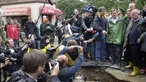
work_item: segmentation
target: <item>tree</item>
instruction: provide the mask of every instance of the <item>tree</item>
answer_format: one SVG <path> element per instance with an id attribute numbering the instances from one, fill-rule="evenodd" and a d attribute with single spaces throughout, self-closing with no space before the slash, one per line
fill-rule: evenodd
<path id="1" fill-rule="evenodd" d="M 63 17 L 66 18 L 71 18 L 73 15 L 73 11 L 74 9 L 78 9 L 80 12 L 82 7 L 83 9 L 83 7 L 85 3 L 86 2 L 83 2 L 79 0 L 58 0 L 56 6 L 57 4 L 57 7 L 63 11 Z"/>
<path id="2" fill-rule="evenodd" d="M 94 6 L 95 4 L 96 8 L 101 7 L 99 6 L 104 6 L 107 10 L 109 13 L 110 11 L 113 7 L 118 8 L 122 8 L 126 11 L 128 7 L 128 4 L 131 2 L 128 0 L 83 0 L 83 2 L 79 0 L 58 0 L 56 6 L 57 4 L 58 9 L 59 7 L 63 12 L 65 18 L 71 18 L 71 17 L 73 14 L 73 10 L 76 8 L 81 11 L 85 4 L 90 3 L 92 2 Z M 144 0 L 135 0 L 136 2 L 136 8 L 140 9 L 140 11 L 143 7 L 144 2 L 146 5 L 146 1 Z"/>

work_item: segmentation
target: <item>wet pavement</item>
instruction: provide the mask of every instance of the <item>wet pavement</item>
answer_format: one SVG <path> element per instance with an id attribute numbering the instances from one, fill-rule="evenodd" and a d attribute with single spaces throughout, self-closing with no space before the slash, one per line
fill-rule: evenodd
<path id="1" fill-rule="evenodd" d="M 139 75 L 138 73 L 138 75 L 134 77 L 130 77 L 129 75 L 132 71 L 132 69 L 124 69 L 121 67 L 117 68 L 115 67 L 117 66 L 113 67 L 112 66 L 109 62 L 101 63 L 97 63 L 96 61 L 88 59 L 85 59 L 82 65 L 82 67 L 86 67 L 84 68 L 89 67 L 93 67 L 94 71 L 95 69 L 94 70 L 95 66 L 97 68 L 101 68 L 97 71 L 103 71 L 104 69 L 104 71 L 112 76 L 117 79 L 121 81 L 120 82 L 122 81 L 125 82 L 146 82 L 146 74 L 145 74 L 141 71 Z M 118 82 L 120 81 L 112 81 L 114 82 Z"/>
<path id="2" fill-rule="evenodd" d="M 134 77 L 130 77 L 129 75 L 132 71 L 133 70 L 129 70 L 124 72 L 123 71 L 110 68 L 107 68 L 105 71 L 110 74 L 116 78 L 120 80 L 123 80 L 131 82 L 146 82 L 146 74 L 143 75 L 139 74 L 138 75 Z"/>

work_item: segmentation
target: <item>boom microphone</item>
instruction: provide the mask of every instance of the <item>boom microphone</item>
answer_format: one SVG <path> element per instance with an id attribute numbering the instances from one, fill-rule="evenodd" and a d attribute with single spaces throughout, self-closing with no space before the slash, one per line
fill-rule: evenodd
<path id="1" fill-rule="evenodd" d="M 48 2 L 52 5 L 54 4 L 50 1 L 52 0 L 48 0 Z"/>

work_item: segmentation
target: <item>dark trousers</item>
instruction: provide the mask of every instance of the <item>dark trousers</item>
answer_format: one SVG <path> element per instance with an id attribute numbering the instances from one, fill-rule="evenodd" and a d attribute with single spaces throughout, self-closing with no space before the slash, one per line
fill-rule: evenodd
<path id="1" fill-rule="evenodd" d="M 146 52 L 142 52 L 142 64 L 143 66 L 141 67 L 146 68 Z"/>
<path id="2" fill-rule="evenodd" d="M 110 55 L 110 56 L 112 59 L 112 64 L 118 64 L 118 66 L 121 62 L 122 50 L 122 45 L 110 44 L 108 44 L 108 48 Z"/>
<path id="3" fill-rule="evenodd" d="M 134 45 L 127 45 L 126 48 L 125 57 L 127 61 L 133 62 L 133 65 L 139 67 L 143 66 L 142 65 L 142 58 L 140 50 L 140 46 L 141 48 L 140 44 L 136 44 Z"/>
<path id="4" fill-rule="evenodd" d="M 21 32 L 19 34 L 19 38 L 20 38 L 22 42 L 24 42 Z"/>
<path id="5" fill-rule="evenodd" d="M 130 51 L 130 46 L 128 45 L 127 44 L 126 49 L 124 53 L 124 60 L 127 62 L 131 61 L 132 63 L 132 60 L 131 55 L 128 54 L 132 54 L 131 49 Z"/>

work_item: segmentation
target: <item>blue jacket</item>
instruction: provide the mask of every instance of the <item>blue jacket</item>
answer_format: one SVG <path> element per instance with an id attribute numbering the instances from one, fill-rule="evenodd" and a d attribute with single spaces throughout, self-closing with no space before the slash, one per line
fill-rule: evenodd
<path id="1" fill-rule="evenodd" d="M 59 79 L 62 81 L 60 82 L 70 82 L 70 78 L 72 78 L 79 69 L 80 68 L 83 61 L 83 55 L 79 55 L 76 62 L 73 66 L 69 67 L 65 66 L 67 67 L 61 66 L 60 67 Z"/>
<path id="2" fill-rule="evenodd" d="M 104 21 L 105 19 L 104 24 L 102 18 L 98 16 L 96 16 L 93 21 L 91 25 L 92 28 L 93 26 L 93 29 L 97 32 L 99 32 L 99 36 L 95 39 L 100 40 L 102 39 L 102 31 L 105 30 L 106 30 L 107 22 L 107 20 L 105 18 Z"/>
<path id="3" fill-rule="evenodd" d="M 68 47 L 63 48 L 61 51 L 58 52 L 57 56 L 64 54 L 69 51 Z"/>

